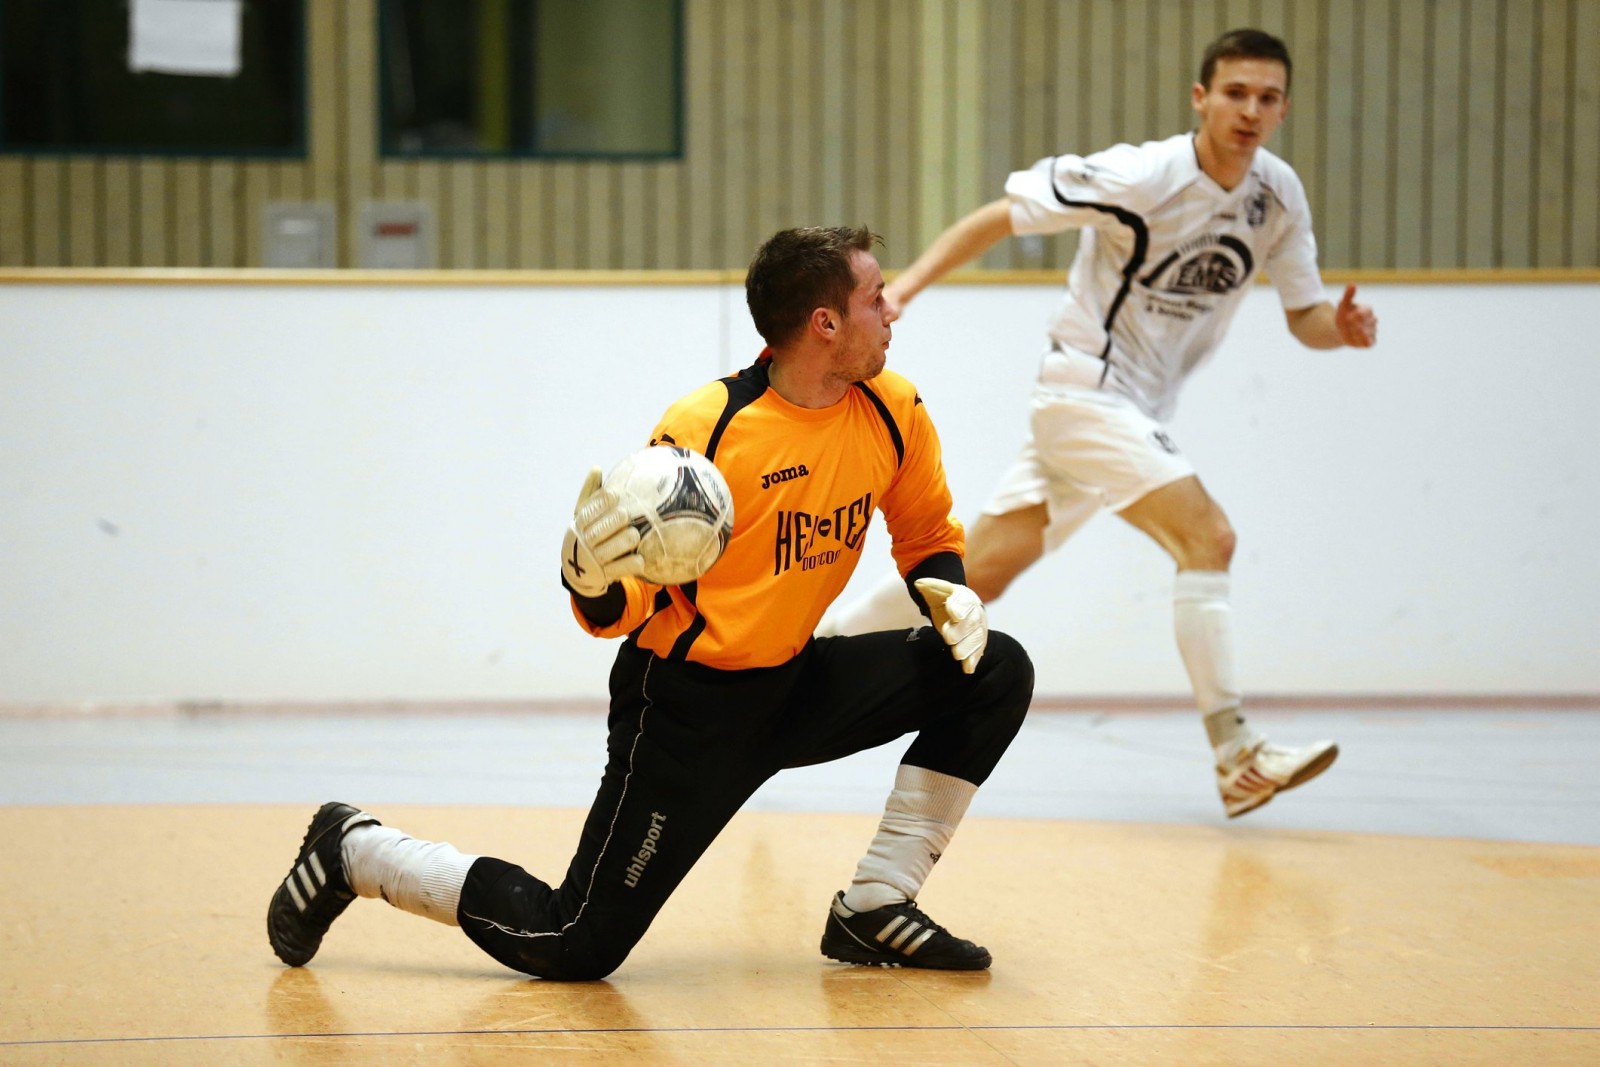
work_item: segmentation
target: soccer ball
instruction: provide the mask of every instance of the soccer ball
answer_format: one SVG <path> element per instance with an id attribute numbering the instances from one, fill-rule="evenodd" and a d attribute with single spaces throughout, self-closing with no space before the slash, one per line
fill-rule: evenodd
<path id="1" fill-rule="evenodd" d="M 698 580 L 718 561 L 730 538 L 735 516 L 730 489 L 720 471 L 709 459 L 692 450 L 669 444 L 645 448 L 625 458 L 604 477 L 603 486 L 614 492 L 641 538 L 636 550 L 645 562 L 642 578 L 660 585 L 680 585 Z"/>

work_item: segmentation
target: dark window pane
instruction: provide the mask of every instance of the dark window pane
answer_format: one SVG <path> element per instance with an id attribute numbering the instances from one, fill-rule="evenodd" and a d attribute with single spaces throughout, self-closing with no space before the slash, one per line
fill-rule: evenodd
<path id="1" fill-rule="evenodd" d="M 393 152 L 407 154 L 431 152 L 481 152 L 487 147 L 480 120 L 482 109 L 479 54 L 483 19 L 492 6 L 506 7 L 504 0 L 497 5 L 478 0 L 405 0 L 399 3 L 386 1 L 383 6 L 382 32 L 385 145 Z M 504 35 L 493 35 L 487 39 L 504 41 Z"/>
<path id="2" fill-rule="evenodd" d="M 130 71 L 128 0 L 0 0 L 0 145 L 10 151 L 66 151 L 300 155 L 304 145 L 303 0 L 246 0 L 242 8 L 239 74 L 225 77 Z"/>
<path id="3" fill-rule="evenodd" d="M 537 147 L 546 152 L 580 154 L 675 154 L 678 149 L 678 50 L 676 46 L 676 5 L 654 0 L 539 0 L 535 35 L 536 47 L 533 84 Z"/>
<path id="4" fill-rule="evenodd" d="M 382 144 L 387 155 L 463 154 L 634 157 L 674 156 L 681 153 L 681 4 L 676 0 L 381 0 Z"/>

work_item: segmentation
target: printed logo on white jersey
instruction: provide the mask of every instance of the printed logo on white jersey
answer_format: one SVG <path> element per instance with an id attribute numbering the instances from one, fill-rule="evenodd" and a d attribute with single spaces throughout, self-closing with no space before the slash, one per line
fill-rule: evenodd
<path id="1" fill-rule="evenodd" d="M 1149 433 L 1150 440 L 1168 454 L 1177 455 L 1180 451 L 1176 444 L 1164 430 L 1156 430 Z"/>
<path id="2" fill-rule="evenodd" d="M 1251 229 L 1258 229 L 1265 223 L 1268 209 L 1268 197 L 1266 191 L 1258 191 L 1245 202 L 1246 220 Z"/>
<path id="3" fill-rule="evenodd" d="M 1144 279 L 1146 285 L 1169 293 L 1198 295 L 1202 294 L 1221 295 L 1231 292 L 1246 284 L 1254 270 L 1254 257 L 1248 246 L 1237 238 L 1226 234 L 1207 234 L 1175 251 Z"/>
<path id="4" fill-rule="evenodd" d="M 1225 293 L 1239 287 L 1242 281 L 1237 263 L 1228 257 L 1216 252 L 1208 252 L 1190 259 L 1181 266 L 1176 277 L 1168 287 L 1171 291 Z"/>

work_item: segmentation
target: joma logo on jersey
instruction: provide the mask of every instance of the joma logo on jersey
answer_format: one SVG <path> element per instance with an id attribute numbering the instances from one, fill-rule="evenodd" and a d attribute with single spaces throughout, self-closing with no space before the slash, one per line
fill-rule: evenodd
<path id="1" fill-rule="evenodd" d="M 807 569 L 835 562 L 838 556 L 838 545 L 850 550 L 858 550 L 865 536 L 873 511 L 872 493 L 868 493 L 856 500 L 827 513 L 817 514 L 801 511 L 780 511 L 777 515 L 777 530 L 775 539 L 774 574 L 780 574 L 797 565 Z"/>
<path id="2" fill-rule="evenodd" d="M 808 476 L 810 473 L 806 465 L 802 464 L 797 466 L 785 468 L 762 475 L 761 488 L 765 489 L 775 484 Z"/>

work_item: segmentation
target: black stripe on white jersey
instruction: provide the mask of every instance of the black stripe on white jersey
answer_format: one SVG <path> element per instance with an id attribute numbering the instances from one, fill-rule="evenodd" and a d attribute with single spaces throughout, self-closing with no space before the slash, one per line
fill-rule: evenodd
<path id="1" fill-rule="evenodd" d="M 1111 331 L 1116 317 L 1130 290 L 1134 280 L 1148 255 L 1149 241 L 1148 229 L 1142 217 L 1121 207 L 1086 201 L 1077 201 L 1064 197 L 1052 178 L 1051 189 L 1059 203 L 1069 207 L 1087 208 L 1110 214 L 1131 230 L 1134 236 L 1134 249 L 1122 272 L 1123 281 L 1110 307 L 1104 323 L 1107 339 L 1105 346 L 1100 355 L 1101 360 L 1108 360 L 1112 344 Z"/>

